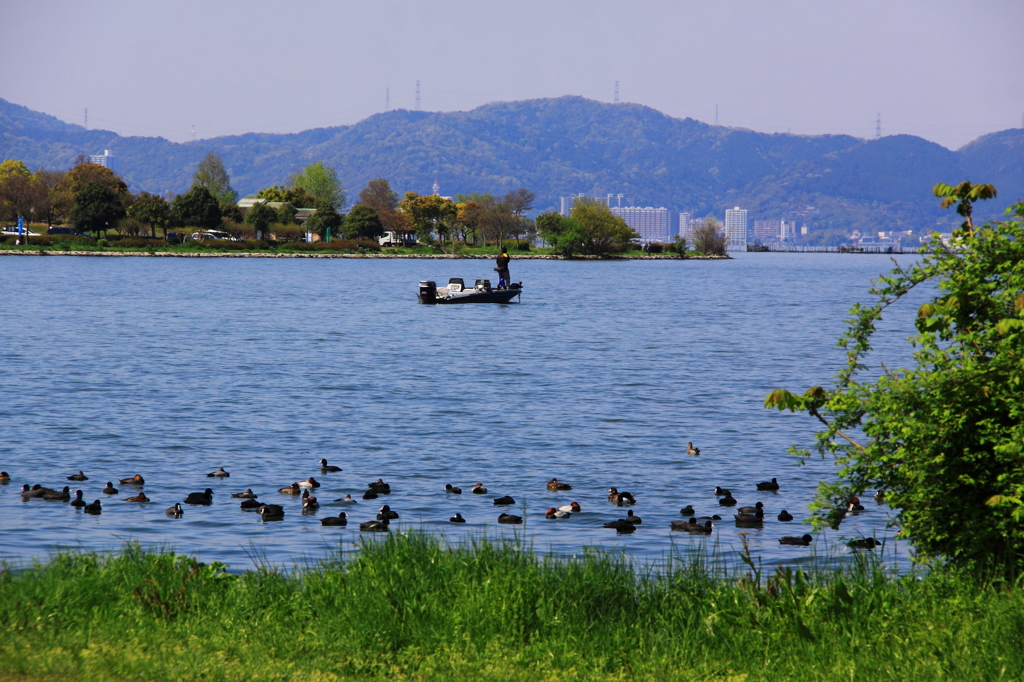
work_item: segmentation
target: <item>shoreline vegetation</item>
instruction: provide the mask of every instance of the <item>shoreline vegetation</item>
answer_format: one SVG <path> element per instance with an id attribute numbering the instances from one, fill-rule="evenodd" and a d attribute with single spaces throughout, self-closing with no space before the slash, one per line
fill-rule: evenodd
<path id="1" fill-rule="evenodd" d="M 863 552 L 845 567 L 818 561 L 804 567 L 780 567 L 770 572 L 741 552 L 748 569 L 726 572 L 702 544 L 693 558 L 672 558 L 662 570 L 637 566 L 617 554 L 595 550 L 573 557 L 543 557 L 518 542 L 479 538 L 456 546 L 434 535 L 416 531 L 363 540 L 355 554 L 333 556 L 290 572 L 264 565 L 234 576 L 222 565 L 129 544 L 113 554 L 60 554 L 24 569 L 0 570 L 0 665 L 4 679 L 291 680 L 669 680 L 830 680 L 866 677 L 876 680 L 937 679 L 1019 679 L 1024 669 L 1024 591 L 1019 583 L 961 575 L 949 567 L 901 576 L 885 568 L 883 560 Z"/>

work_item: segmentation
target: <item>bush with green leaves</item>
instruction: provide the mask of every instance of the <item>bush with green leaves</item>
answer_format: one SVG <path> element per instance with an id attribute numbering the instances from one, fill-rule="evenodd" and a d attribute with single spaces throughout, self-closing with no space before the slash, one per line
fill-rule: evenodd
<path id="1" fill-rule="evenodd" d="M 848 356 L 831 389 L 815 386 L 799 396 L 779 388 L 767 397 L 765 407 L 805 411 L 826 425 L 817 436 L 816 450 L 822 455 L 833 454 L 840 468 L 836 482 L 822 482 L 813 506 L 815 524 L 840 525 L 851 497 L 873 489 L 884 489 L 886 502 L 897 511 L 895 522 L 912 540 L 923 559 L 943 560 L 963 566 L 1005 569 L 1018 575 L 1024 567 L 1024 223 L 1024 202 L 1007 210 L 1008 220 L 975 227 L 971 218 L 973 202 L 995 196 L 994 187 L 964 183 L 954 187 L 940 184 L 934 189 L 945 207 L 955 205 L 965 221 L 946 246 L 936 234 L 920 263 L 904 268 L 899 266 L 871 288 L 875 305 L 855 305 L 840 344 Z M 913 369 L 884 370 L 878 379 L 864 379 L 873 334 L 886 309 L 903 301 L 912 288 L 934 286 L 934 296 L 917 311 Z M 793 448 L 792 453 L 807 459 L 811 452 Z"/>

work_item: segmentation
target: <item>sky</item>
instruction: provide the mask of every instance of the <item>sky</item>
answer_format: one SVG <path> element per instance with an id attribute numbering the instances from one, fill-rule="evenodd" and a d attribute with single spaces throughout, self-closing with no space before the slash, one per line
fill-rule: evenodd
<path id="1" fill-rule="evenodd" d="M 81 125 L 88 107 L 89 127 L 180 141 L 217 136 L 250 132 L 284 133 L 353 123 L 385 109 L 388 91 L 391 108 L 414 108 L 418 80 L 423 111 L 468 110 L 490 102 L 576 95 L 612 103 L 618 81 L 620 101 L 644 104 L 676 117 L 726 125 L 762 131 L 873 137 L 879 115 L 882 135 L 913 134 L 955 149 L 986 133 L 1024 125 L 1024 0 L 847 0 L 583 1 L 567 0 L 465 1 L 227 0 L 124 1 L 0 0 L 0 26 L 4 26 L 0 72 L 0 97 Z"/>

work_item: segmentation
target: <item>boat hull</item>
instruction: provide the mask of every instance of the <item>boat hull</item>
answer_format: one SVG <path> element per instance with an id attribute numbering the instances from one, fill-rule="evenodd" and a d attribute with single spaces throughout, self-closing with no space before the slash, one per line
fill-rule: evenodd
<path id="1" fill-rule="evenodd" d="M 522 292 L 522 285 L 506 289 L 476 288 L 449 292 L 445 287 L 437 288 L 433 282 L 426 281 L 421 283 L 418 297 L 420 302 L 426 304 L 454 304 L 477 303 L 492 303 L 507 304 L 520 297 Z"/>

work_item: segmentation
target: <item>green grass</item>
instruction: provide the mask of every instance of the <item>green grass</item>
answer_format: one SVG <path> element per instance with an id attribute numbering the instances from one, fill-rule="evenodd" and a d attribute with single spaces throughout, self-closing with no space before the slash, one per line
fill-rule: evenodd
<path id="1" fill-rule="evenodd" d="M 289 573 L 266 568 L 235 576 L 184 557 L 127 546 L 116 555 L 66 554 L 26 570 L 0 572 L 0 678 L 92 680 L 344 680 L 661 680 L 1020 679 L 1024 668 L 1024 594 L 1019 586 L 972 581 L 937 571 L 925 578 L 893 577 L 868 558 L 844 569 L 782 570 L 765 579 L 718 574 L 702 561 L 675 562 L 666 573 L 641 572 L 614 555 L 594 553 L 573 559 L 544 558 L 514 545 L 479 540 L 470 546 L 451 547 L 435 536 L 395 533 L 380 542 L 367 542 L 351 560 L 336 559 Z"/>

